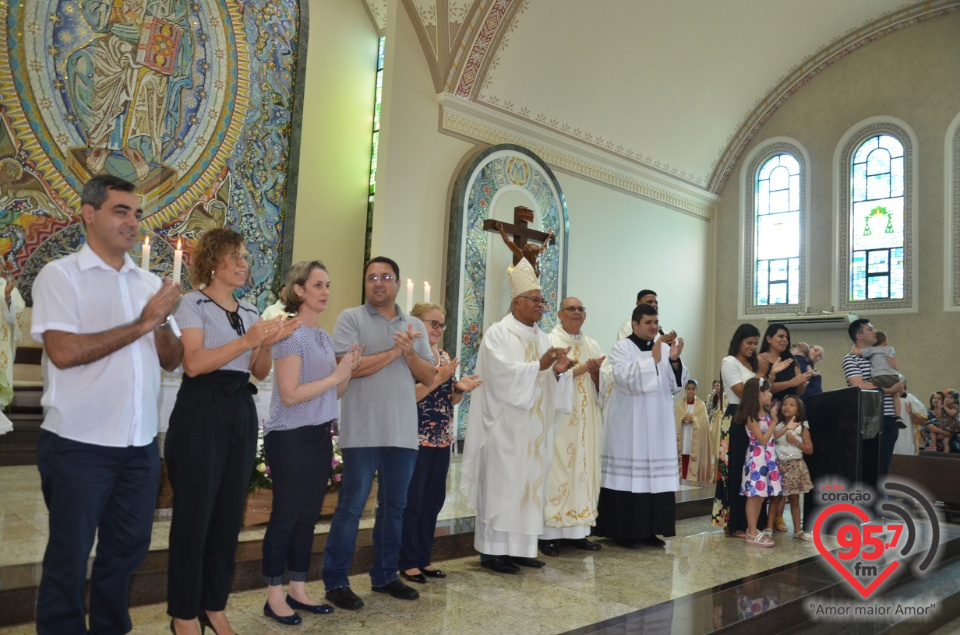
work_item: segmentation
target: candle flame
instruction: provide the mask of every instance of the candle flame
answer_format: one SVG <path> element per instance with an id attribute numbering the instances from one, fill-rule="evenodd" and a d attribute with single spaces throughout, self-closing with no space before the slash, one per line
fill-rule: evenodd
<path id="1" fill-rule="evenodd" d="M 149 237 L 145 237 L 144 242 L 144 246 L 149 246 Z"/>
<path id="2" fill-rule="evenodd" d="M 176 250 L 181 250 L 181 240 L 178 236 L 178 240 Z"/>

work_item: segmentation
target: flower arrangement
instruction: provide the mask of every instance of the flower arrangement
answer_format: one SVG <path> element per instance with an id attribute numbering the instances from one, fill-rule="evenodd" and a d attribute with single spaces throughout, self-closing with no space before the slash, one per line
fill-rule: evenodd
<path id="1" fill-rule="evenodd" d="M 342 485 L 343 457 L 339 447 L 339 437 L 335 433 L 332 437 L 333 452 L 332 457 L 332 467 L 329 479 L 327 485 L 327 491 L 334 491 L 339 490 Z"/>
<path id="2" fill-rule="evenodd" d="M 261 489 L 272 489 L 272 481 L 270 475 L 270 469 L 267 463 L 265 453 L 263 433 L 261 429 L 258 435 L 257 446 L 254 465 L 248 486 L 248 493 L 254 493 Z"/>

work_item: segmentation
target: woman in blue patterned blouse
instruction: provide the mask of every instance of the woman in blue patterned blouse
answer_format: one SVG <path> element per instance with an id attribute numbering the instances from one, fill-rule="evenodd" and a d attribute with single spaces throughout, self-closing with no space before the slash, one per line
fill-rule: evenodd
<path id="1" fill-rule="evenodd" d="M 297 263 L 291 269 L 280 297 L 286 311 L 296 315 L 300 325 L 287 338 L 276 343 L 272 349 L 275 371 L 269 419 L 264 426 L 264 446 L 273 486 L 273 506 L 263 545 L 262 574 L 269 588 L 263 614 L 285 625 L 299 624 L 302 619 L 295 609 L 316 614 L 331 613 L 334 608 L 311 599 L 305 588 L 316 522 L 319 516 L 332 464 L 332 427 L 338 416 L 338 400 L 346 391 L 353 371 L 359 363 L 362 350 L 355 345 L 337 364 L 332 339 L 318 324 L 319 315 L 326 309 L 330 284 L 327 268 L 319 261 Z M 282 585 L 285 571 L 289 579 L 289 594 L 284 598 Z"/>
<path id="2" fill-rule="evenodd" d="M 461 401 L 464 394 L 473 390 L 481 384 L 477 375 L 466 376 L 455 382 L 454 374 L 459 362 L 438 348 L 446 324 L 442 307 L 432 303 L 416 303 L 410 314 L 420 319 L 425 325 L 438 369 L 435 380 L 429 385 L 417 383 L 415 387 L 418 403 L 419 447 L 415 469 L 409 486 L 404 514 L 399 565 L 404 578 L 415 583 L 426 583 L 426 577 L 443 578 L 447 575 L 429 564 L 437 518 L 445 500 L 447 471 L 450 463 L 451 444 L 455 441 L 452 426 L 453 406 Z"/>

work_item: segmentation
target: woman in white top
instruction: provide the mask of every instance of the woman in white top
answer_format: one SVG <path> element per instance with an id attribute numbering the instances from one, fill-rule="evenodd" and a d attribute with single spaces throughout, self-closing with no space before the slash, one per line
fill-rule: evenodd
<path id="1" fill-rule="evenodd" d="M 721 427 L 720 452 L 718 459 L 718 478 L 712 518 L 713 524 L 723 528 L 728 536 L 744 538 L 747 526 L 745 508 L 745 498 L 739 494 L 740 477 L 749 443 L 745 426 L 730 426 L 730 422 L 740 402 L 744 382 L 757 375 L 766 376 L 771 370 L 768 365 L 761 367 L 757 354 L 760 332 L 753 324 L 743 324 L 737 328 L 731 340 L 727 356 L 722 360 L 721 375 L 728 405 Z M 775 374 L 787 366 L 784 361 L 773 366 L 772 370 Z M 732 488 L 729 477 L 732 473 L 734 477 Z M 758 522 L 763 525 L 766 519 L 761 517 Z"/>

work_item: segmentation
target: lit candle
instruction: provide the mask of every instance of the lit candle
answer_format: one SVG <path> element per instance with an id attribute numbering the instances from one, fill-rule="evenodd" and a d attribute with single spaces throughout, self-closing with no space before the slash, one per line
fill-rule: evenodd
<path id="1" fill-rule="evenodd" d="M 145 237 L 144 242 L 142 247 L 141 262 L 141 269 L 149 271 L 150 267 L 150 259 L 151 251 L 149 241 L 149 237 Z"/>
<path id="2" fill-rule="evenodd" d="M 430 297 L 431 287 L 428 281 L 424 281 L 424 302 L 430 303 Z"/>
<path id="3" fill-rule="evenodd" d="M 413 304 L 413 296 L 414 284 L 412 279 L 407 279 L 406 304 L 406 310 L 408 313 L 412 310 Z"/>
<path id="4" fill-rule="evenodd" d="M 173 272 L 172 277 L 175 284 L 179 285 L 180 283 L 181 273 L 183 254 L 181 246 L 181 240 L 179 237 L 177 245 L 174 255 Z"/>

